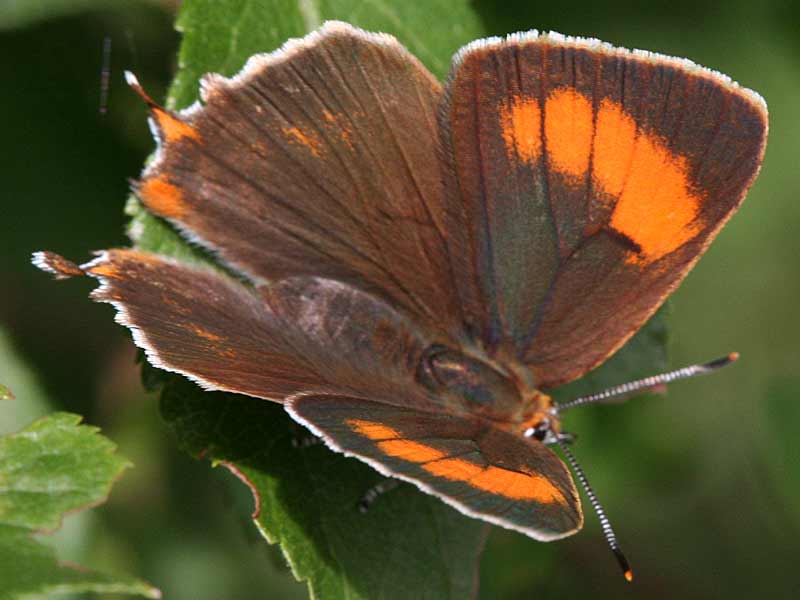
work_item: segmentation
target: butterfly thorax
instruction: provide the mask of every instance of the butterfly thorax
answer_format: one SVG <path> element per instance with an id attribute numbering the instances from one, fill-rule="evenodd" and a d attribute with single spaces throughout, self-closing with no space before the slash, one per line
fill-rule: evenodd
<path id="1" fill-rule="evenodd" d="M 553 402 L 549 396 L 533 388 L 529 383 L 530 377 L 516 375 L 520 370 L 489 362 L 448 347 L 436 345 L 429 348 L 424 352 L 417 369 L 417 380 L 458 413 L 464 413 L 491 421 L 496 427 L 521 434 L 531 427 L 535 428 L 542 423 L 549 423 L 549 428 L 557 433 L 560 429 L 557 417 L 552 410 Z"/>

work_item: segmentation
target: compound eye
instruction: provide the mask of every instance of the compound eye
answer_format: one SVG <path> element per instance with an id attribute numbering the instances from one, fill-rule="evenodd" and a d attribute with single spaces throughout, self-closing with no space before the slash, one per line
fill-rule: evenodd
<path id="1" fill-rule="evenodd" d="M 528 429 L 524 432 L 525 437 L 529 437 L 537 440 L 543 442 L 547 437 L 550 431 L 550 425 L 549 420 L 544 419 L 535 426 Z"/>

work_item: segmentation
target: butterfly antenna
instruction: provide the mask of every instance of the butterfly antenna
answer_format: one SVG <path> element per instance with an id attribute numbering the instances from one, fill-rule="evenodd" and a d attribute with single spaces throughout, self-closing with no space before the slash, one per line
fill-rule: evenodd
<path id="1" fill-rule="evenodd" d="M 697 364 L 612 387 L 594 394 L 577 398 L 560 404 L 556 407 L 559 413 L 581 406 L 611 399 L 615 397 L 623 396 L 650 389 L 659 387 L 675 381 L 709 373 L 735 362 L 740 356 L 735 352 L 703 364 Z"/>
<path id="2" fill-rule="evenodd" d="M 580 482 L 600 522 L 603 533 L 610 548 L 614 554 L 623 572 L 624 578 L 630 583 L 633 579 L 632 571 L 628 562 L 618 543 L 614 532 L 602 506 L 597 498 L 584 473 L 577 461 L 565 442 L 559 439 L 558 443 L 570 466 Z"/>

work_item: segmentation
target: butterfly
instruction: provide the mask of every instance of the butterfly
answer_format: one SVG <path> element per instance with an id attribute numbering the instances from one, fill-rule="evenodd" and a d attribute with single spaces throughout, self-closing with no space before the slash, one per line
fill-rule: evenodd
<path id="1" fill-rule="evenodd" d="M 329 22 L 302 39 L 291 40 L 275 53 L 254 55 L 234 78 L 210 74 L 201 79 L 201 102 L 177 113 L 157 105 L 129 73 L 128 82 L 149 105 L 158 151 L 133 189 L 145 207 L 215 256 L 227 272 L 132 249 L 109 249 L 81 267 L 51 252 L 36 252 L 34 263 L 59 277 L 87 274 L 101 282 L 91 297 L 113 305 L 152 365 L 185 375 L 206 389 L 240 393 L 277 402 L 332 449 L 360 459 L 387 476 L 408 481 L 464 513 L 545 541 L 570 536 L 584 524 L 581 501 L 569 466 L 583 485 L 628 580 L 633 575 L 604 513 L 568 447 L 571 438 L 561 428 L 561 414 L 573 407 L 657 386 L 728 364 L 735 356 L 630 383 L 559 406 L 547 392 L 596 368 L 625 343 L 675 289 L 742 201 L 758 172 L 766 144 L 767 110 L 761 97 L 722 75 L 685 60 L 615 48 L 599 41 L 532 32 L 474 41 L 456 53 L 448 80 L 442 84 L 392 36 L 365 32 L 342 22 Z"/>

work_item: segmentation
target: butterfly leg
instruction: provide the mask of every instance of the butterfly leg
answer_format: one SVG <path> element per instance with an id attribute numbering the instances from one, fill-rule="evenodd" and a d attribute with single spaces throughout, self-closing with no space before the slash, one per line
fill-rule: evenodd
<path id="1" fill-rule="evenodd" d="M 363 514 L 367 512 L 371 506 L 379 496 L 394 489 L 399 485 L 400 481 L 392 478 L 386 478 L 368 490 L 359 501 L 357 505 L 358 510 Z"/>

